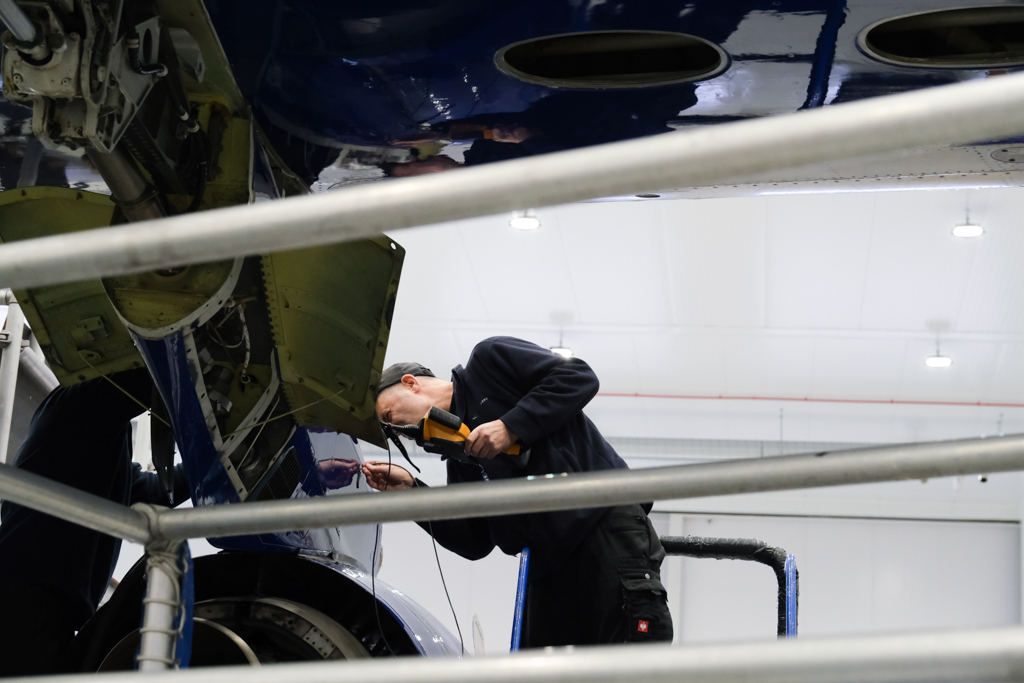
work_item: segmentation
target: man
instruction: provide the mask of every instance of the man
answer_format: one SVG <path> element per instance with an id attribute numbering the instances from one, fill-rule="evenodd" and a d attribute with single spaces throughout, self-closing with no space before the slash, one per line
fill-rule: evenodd
<path id="1" fill-rule="evenodd" d="M 73 637 L 95 611 L 107 587 L 120 551 L 121 540 L 6 501 L 2 502 L 0 530 L 0 677 L 55 673 L 61 670 L 60 656 Z M 28 434 L 15 459 L 14 466 L 122 504 L 147 503 L 176 506 L 188 496 L 188 484 L 183 467 L 175 466 L 174 501 L 170 501 L 155 473 L 145 473 L 132 459 L 132 434 L 130 422 L 152 398 L 152 382 L 145 368 L 118 373 L 107 379 L 93 379 L 71 387 L 58 387 L 45 398 L 32 420 Z"/>
<path id="2" fill-rule="evenodd" d="M 376 413 L 382 422 L 399 425 L 418 423 L 432 406 L 454 413 L 472 430 L 465 444 L 467 458 L 448 460 L 448 484 L 554 473 L 628 469 L 625 463 L 581 410 L 598 392 L 599 380 L 587 364 L 576 358 L 567 359 L 524 340 L 495 336 L 475 346 L 466 365 L 454 368 L 450 382 L 435 377 L 429 370 L 415 363 L 398 363 L 384 371 L 378 390 Z M 495 546 L 512 556 L 528 546 L 531 556 L 523 634 L 524 647 L 535 647 L 672 640 L 673 629 L 659 572 L 665 553 L 642 505 L 612 507 L 432 522 L 430 526 L 439 544 L 472 561 L 487 556 Z M 370 462 L 362 468 L 371 487 L 389 491 L 425 485 L 394 463 Z M 526 461 L 501 452 L 517 442 L 529 451 Z"/>

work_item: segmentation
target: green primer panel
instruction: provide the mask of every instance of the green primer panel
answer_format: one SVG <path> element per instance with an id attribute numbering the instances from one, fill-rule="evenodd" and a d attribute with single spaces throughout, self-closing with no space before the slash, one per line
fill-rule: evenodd
<path id="1" fill-rule="evenodd" d="M 14 291 L 42 348 L 48 363 L 63 386 L 71 386 L 84 380 L 142 366 L 143 362 L 127 330 L 120 322 L 100 280 L 88 281 Z M 8 242 L 109 226 L 115 206 L 108 196 L 65 188 L 31 187 L 0 192 L 0 240 Z"/>
<path id="2" fill-rule="evenodd" d="M 278 352 L 284 389 L 299 424 L 322 427 L 343 432 L 383 446 L 383 437 L 374 410 L 376 388 L 380 380 L 405 250 L 385 236 L 380 238 L 273 254 L 263 256 L 263 269 L 271 320 Z"/>

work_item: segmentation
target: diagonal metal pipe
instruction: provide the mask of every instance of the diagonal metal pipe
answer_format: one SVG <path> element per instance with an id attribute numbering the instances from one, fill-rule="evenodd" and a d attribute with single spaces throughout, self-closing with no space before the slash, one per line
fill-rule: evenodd
<path id="1" fill-rule="evenodd" d="M 402 228 L 615 195 L 632 194 L 668 188 L 718 184 L 745 175 L 822 162 L 937 145 L 951 145 L 1006 138 L 1024 132 L 1024 72 L 790 114 L 661 135 L 419 177 L 347 188 L 341 191 L 223 209 L 0 245 L 0 286 L 35 287 L 359 239 Z"/>
<path id="2" fill-rule="evenodd" d="M 16 40 L 26 44 L 35 42 L 38 35 L 38 29 L 19 6 L 15 0 L 0 0 L 0 21 L 9 29 Z"/>
<path id="3" fill-rule="evenodd" d="M 967 681 L 982 683 L 1007 683 L 1024 680 L 1024 628 L 1011 628 L 930 634 L 888 635 L 862 638 L 790 639 L 767 643 L 704 647 L 640 646 L 612 646 L 520 653 L 502 656 L 427 659 L 409 658 L 276 665 L 269 667 L 225 667 L 190 669 L 159 674 L 159 681 L 167 683 L 274 683 L 291 680 L 307 683 L 394 683 L 635 683 L 638 679 L 648 683 L 735 683 L 754 680 L 758 683 L 948 683 Z M 81 679 L 90 683 L 122 683 L 130 673 L 99 673 Z M 78 677 L 61 676 L 14 679 L 26 683 L 73 683 Z"/>
<path id="4" fill-rule="evenodd" d="M 886 446 L 852 450 L 625 471 L 621 470 L 464 484 L 370 495 L 305 498 L 163 511 L 154 519 L 154 536 L 170 539 L 227 536 L 406 520 L 423 521 L 608 506 L 647 501 L 699 497 L 1020 470 L 1024 469 L 1024 434 L 1004 437 Z"/>

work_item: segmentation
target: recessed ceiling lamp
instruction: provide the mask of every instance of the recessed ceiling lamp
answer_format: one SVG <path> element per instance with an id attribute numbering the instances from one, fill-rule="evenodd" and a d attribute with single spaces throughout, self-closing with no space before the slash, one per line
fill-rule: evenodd
<path id="1" fill-rule="evenodd" d="M 963 224 L 954 227 L 952 233 L 954 236 L 962 238 L 972 238 L 979 237 L 984 234 L 984 230 L 981 225 Z"/>
<path id="2" fill-rule="evenodd" d="M 540 227 L 540 221 L 532 208 L 524 211 L 514 211 L 508 223 L 512 228 L 520 230 L 534 230 Z"/>

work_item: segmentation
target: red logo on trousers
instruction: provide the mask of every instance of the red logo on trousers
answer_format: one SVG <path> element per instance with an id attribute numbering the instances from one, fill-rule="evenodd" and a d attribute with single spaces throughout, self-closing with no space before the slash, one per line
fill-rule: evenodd
<path id="1" fill-rule="evenodd" d="M 638 629 L 637 627 L 638 632 L 647 633 L 649 628 L 649 621 L 639 620 L 638 625 Z"/>

